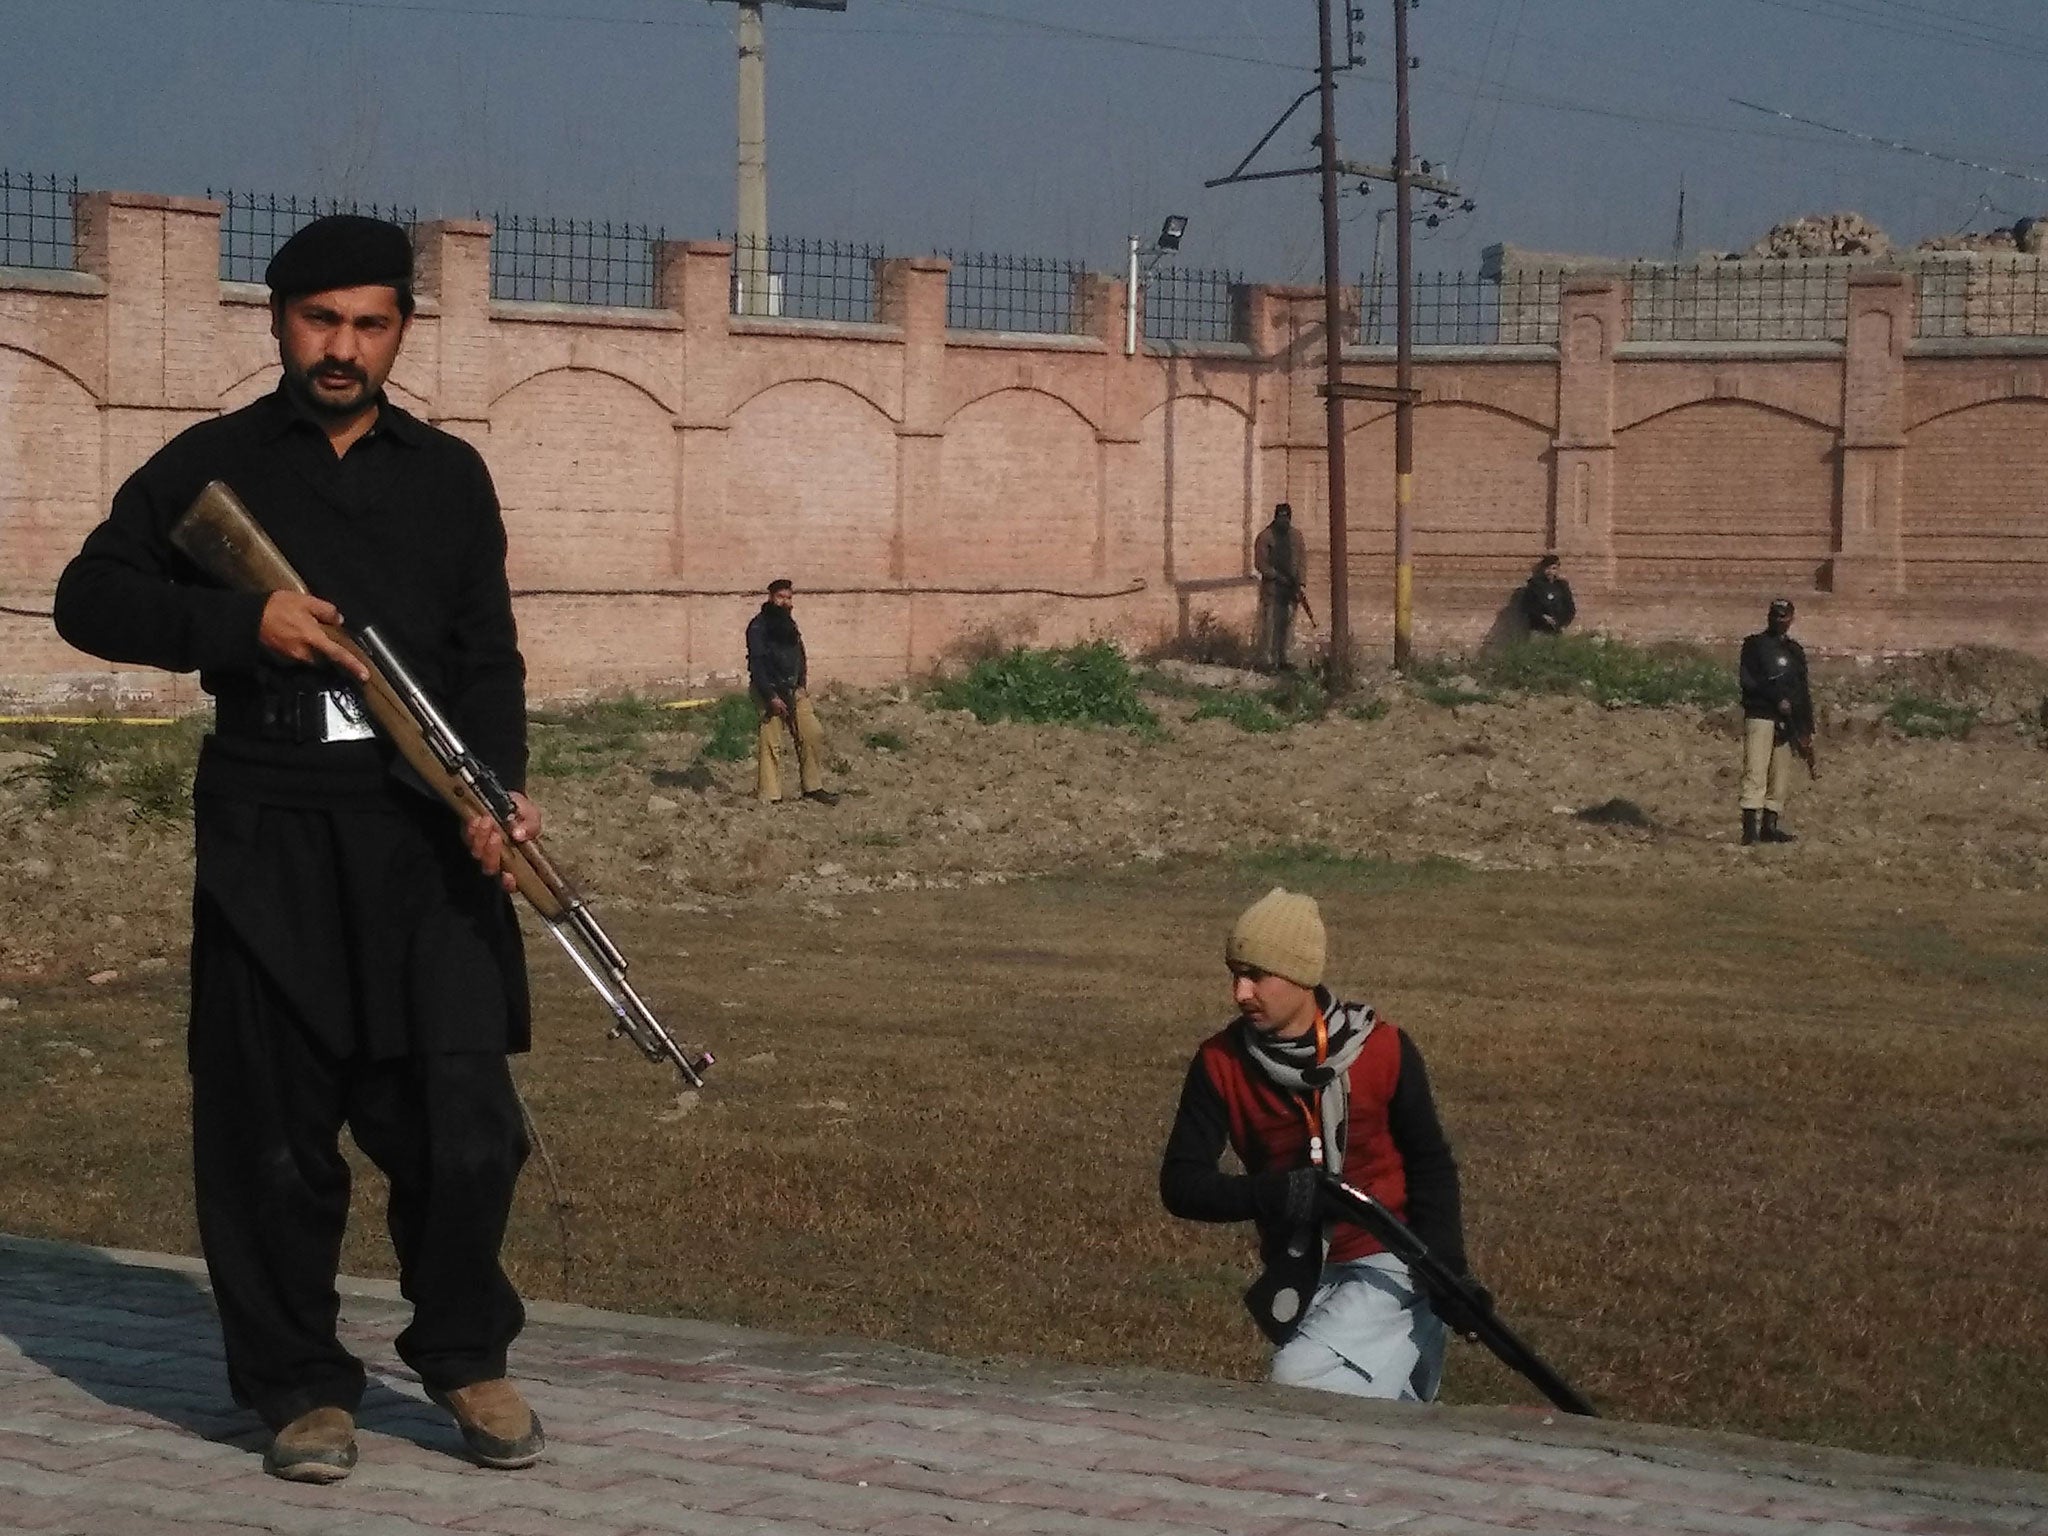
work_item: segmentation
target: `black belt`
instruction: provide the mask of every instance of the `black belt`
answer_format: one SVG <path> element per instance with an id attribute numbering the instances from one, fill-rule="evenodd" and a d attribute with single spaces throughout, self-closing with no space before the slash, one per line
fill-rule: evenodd
<path id="1" fill-rule="evenodd" d="M 310 744 L 367 740 L 374 736 L 358 698 L 351 690 L 282 693 L 236 692 L 215 697 L 215 731 L 221 735 L 298 744 Z"/>

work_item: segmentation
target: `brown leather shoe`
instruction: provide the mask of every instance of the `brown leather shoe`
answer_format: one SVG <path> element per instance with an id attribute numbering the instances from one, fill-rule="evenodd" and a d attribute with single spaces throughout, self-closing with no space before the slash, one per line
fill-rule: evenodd
<path id="1" fill-rule="evenodd" d="M 514 1384 L 507 1378 L 498 1378 L 443 1392 L 429 1389 L 429 1398 L 451 1413 L 470 1452 L 479 1463 L 492 1468 L 515 1469 L 530 1466 L 539 1459 L 546 1444 L 541 1424 Z"/>
<path id="2" fill-rule="evenodd" d="M 334 1483 L 346 1477 L 357 1462 L 358 1453 L 351 1414 L 337 1407 L 321 1407 L 300 1415 L 277 1432 L 264 1456 L 264 1471 L 284 1480 L 315 1483 Z"/>

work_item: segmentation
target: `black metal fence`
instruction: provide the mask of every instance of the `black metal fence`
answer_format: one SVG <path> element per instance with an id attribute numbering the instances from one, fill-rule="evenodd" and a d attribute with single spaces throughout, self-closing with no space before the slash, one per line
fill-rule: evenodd
<path id="1" fill-rule="evenodd" d="M 260 282 L 271 257 L 293 233 L 316 218 L 337 214 L 353 214 L 385 219 L 411 229 L 420 221 L 416 208 L 341 200 L 208 189 L 205 195 L 224 204 L 221 232 L 220 276 L 225 281 Z"/>
<path id="2" fill-rule="evenodd" d="M 947 282 L 947 326 L 955 330 L 1073 335 L 1080 332 L 1084 323 L 1083 285 L 1087 274 L 1085 264 L 1074 261 L 947 251 L 951 264 Z"/>
<path id="3" fill-rule="evenodd" d="M 490 293 L 494 299 L 654 309 L 659 303 L 656 245 L 667 237 L 662 227 L 501 213 L 494 215 L 490 252 Z"/>
<path id="4" fill-rule="evenodd" d="M 1143 332 L 1148 341 L 1243 342 L 1249 337 L 1243 273 L 1234 271 L 1160 267 L 1143 276 Z"/>
<path id="5" fill-rule="evenodd" d="M 1564 274 L 1560 269 L 1529 269 L 1490 274 L 1440 272 L 1416 274 L 1413 285 L 1413 344 L 1419 348 L 1459 346 L 1555 345 L 1558 335 L 1558 318 Z M 1399 295 L 1395 275 L 1384 270 L 1361 278 L 1357 339 L 1364 345 L 1393 345 L 1397 340 Z"/>
<path id="6" fill-rule="evenodd" d="M 73 200 L 78 190 L 77 179 L 0 169 L 0 266 L 49 269 L 72 269 L 75 265 Z"/>
<path id="7" fill-rule="evenodd" d="M 1846 261 L 1810 260 L 1708 262 L 1694 265 L 1641 263 L 1628 271 L 1628 339 L 1636 341 L 1721 342 L 1792 341 L 1840 341 L 1847 335 L 1847 284 L 1852 265 Z"/>
<path id="8" fill-rule="evenodd" d="M 1967 260 L 1927 262 L 1918 273 L 1917 335 L 1924 338 L 2048 336 L 2048 260 L 2038 256 L 1975 253 Z"/>
<path id="9" fill-rule="evenodd" d="M 731 312 L 738 315 L 872 323 L 877 313 L 875 267 L 887 254 L 879 245 L 770 236 L 763 242 L 735 238 L 732 263 Z"/>

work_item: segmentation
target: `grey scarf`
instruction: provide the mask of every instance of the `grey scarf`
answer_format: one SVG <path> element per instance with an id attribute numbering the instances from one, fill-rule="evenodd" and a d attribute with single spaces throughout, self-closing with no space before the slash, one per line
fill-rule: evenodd
<path id="1" fill-rule="evenodd" d="M 1279 1040 L 1264 1035 L 1245 1024 L 1241 1026 L 1250 1058 L 1272 1082 L 1284 1092 L 1308 1098 L 1320 1092 L 1323 1164 L 1331 1173 L 1341 1173 L 1345 1152 L 1345 1131 L 1348 1124 L 1348 1073 L 1378 1021 L 1370 1005 L 1353 1003 L 1337 1004 L 1333 998 L 1324 1011 L 1328 1030 L 1327 1051 L 1323 1064 L 1317 1066 L 1314 1032 L 1292 1040 Z M 1319 1004 L 1329 994 L 1318 991 Z"/>

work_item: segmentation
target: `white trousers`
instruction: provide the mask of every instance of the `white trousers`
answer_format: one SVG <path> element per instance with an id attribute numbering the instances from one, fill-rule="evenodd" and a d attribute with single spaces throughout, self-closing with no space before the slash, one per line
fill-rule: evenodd
<path id="1" fill-rule="evenodd" d="M 1273 1354 L 1270 1378 L 1277 1383 L 1366 1397 L 1428 1402 L 1435 1399 L 1440 1389 L 1448 1332 L 1411 1281 L 1406 1265 L 1389 1254 L 1378 1254 L 1348 1263 L 1326 1266 L 1321 1283 L 1295 1336 Z"/>

